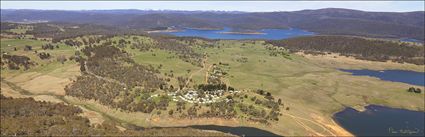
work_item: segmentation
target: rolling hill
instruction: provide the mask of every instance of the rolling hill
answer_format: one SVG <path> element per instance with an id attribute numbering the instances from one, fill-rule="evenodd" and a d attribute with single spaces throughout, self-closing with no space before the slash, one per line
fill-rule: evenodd
<path id="1" fill-rule="evenodd" d="M 288 12 L 224 12 L 202 11 L 153 11 L 131 10 L 116 10 L 72 11 L 48 10 L 15 10 L 1 9 L 1 18 L 2 22 L 38 22 L 42 21 L 76 23 L 85 23 L 135 29 L 149 29 L 159 27 L 167 27 L 174 26 L 182 28 L 184 27 L 199 28 L 213 28 L 217 29 L 225 27 L 231 27 L 238 31 L 250 31 L 267 28 L 297 28 L 304 29 L 322 34 L 355 35 L 362 36 L 392 38 L 412 38 L 424 41 L 424 11 L 410 12 L 370 12 L 346 9 L 327 8 L 329 9 L 307 10 Z"/>

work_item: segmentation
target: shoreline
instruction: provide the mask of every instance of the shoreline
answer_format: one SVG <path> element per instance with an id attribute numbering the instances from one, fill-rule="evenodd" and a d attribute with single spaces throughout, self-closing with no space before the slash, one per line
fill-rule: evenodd
<path id="1" fill-rule="evenodd" d="M 292 54 L 298 55 L 309 60 L 317 61 L 315 62 L 319 65 L 321 65 L 324 67 L 340 69 L 351 69 L 356 70 L 365 69 L 378 71 L 385 70 L 404 70 L 418 72 L 425 72 L 425 68 L 424 70 L 425 65 L 418 65 L 407 63 L 399 63 L 391 61 L 381 62 L 377 61 L 363 60 L 357 59 L 353 57 L 348 57 L 340 55 L 337 53 L 328 54 L 324 55 L 315 55 L 309 54 L 302 52 L 297 52 Z"/>
<path id="2" fill-rule="evenodd" d="M 180 32 L 184 30 L 174 29 L 168 29 L 166 30 L 156 30 L 146 31 L 144 32 L 151 33 L 156 33 L 171 32 Z"/>
<path id="3" fill-rule="evenodd" d="M 227 32 L 218 32 L 216 33 L 225 34 L 235 34 L 250 35 L 264 35 L 268 33 L 256 32 L 241 32 L 229 31 Z"/>
<path id="4" fill-rule="evenodd" d="M 188 29 L 199 30 L 223 30 L 223 28 L 207 28 L 209 27 L 201 28 L 191 27 L 187 27 L 184 29 Z"/>
<path id="5" fill-rule="evenodd" d="M 358 111 L 355 113 L 364 113 L 368 110 L 374 110 L 367 107 L 374 107 L 372 106 L 382 107 L 386 109 L 394 109 L 406 111 L 419 112 L 425 112 L 425 110 L 414 110 L 406 108 L 401 107 L 397 107 L 389 105 L 376 104 L 372 104 L 368 103 L 369 104 L 355 106 L 349 107 L 343 107 L 343 109 L 337 111 L 333 113 L 332 113 L 331 117 L 334 122 L 339 126 L 346 130 L 348 132 L 349 132 L 354 135 L 354 133 L 353 133 L 347 129 L 337 120 L 336 119 L 336 114 L 341 112 L 345 111 L 345 110 L 350 108 L 356 110 L 354 111 Z"/>

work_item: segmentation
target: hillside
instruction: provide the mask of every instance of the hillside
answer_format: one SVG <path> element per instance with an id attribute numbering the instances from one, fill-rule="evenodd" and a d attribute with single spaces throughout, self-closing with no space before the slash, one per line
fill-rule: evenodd
<path id="1" fill-rule="evenodd" d="M 304 29 L 322 34 L 339 34 L 391 38 L 412 38 L 424 41 L 424 12 L 420 11 L 416 12 L 397 13 L 389 12 L 369 12 L 345 9 L 331 9 L 308 10 L 288 12 L 260 12 L 256 13 L 238 12 L 211 12 L 189 11 L 185 12 L 173 11 L 166 11 L 162 12 L 130 10 L 78 11 L 62 11 L 40 10 L 12 10 L 2 9 L 1 15 L 2 21 L 17 22 L 31 21 L 36 22 L 42 21 L 76 23 L 84 23 L 113 26 L 118 27 L 136 29 L 150 29 L 160 27 L 169 27 L 174 26 L 182 28 L 184 27 L 197 28 L 216 28 L 231 27 L 239 31 L 253 31 L 266 28 L 291 28 L 289 27 Z"/>
<path id="2" fill-rule="evenodd" d="M 423 65 L 425 63 L 424 58 L 424 46 L 410 43 L 406 42 L 398 42 L 363 38 L 359 37 L 341 36 L 311 36 L 309 37 L 301 37 L 282 40 L 268 41 L 268 43 L 288 49 L 293 52 L 301 52 L 313 54 L 324 54 L 337 53 L 343 56 L 350 56 L 354 57 L 358 59 L 374 61 L 381 61 L 385 62 L 390 60 L 391 61 L 403 63 L 410 63 L 419 65 Z"/>
<path id="3" fill-rule="evenodd" d="M 211 132 L 188 128 L 172 128 L 150 129 L 145 129 L 141 131 L 127 129 L 129 130 L 124 130 L 115 123 L 110 121 L 104 122 L 98 125 L 91 125 L 88 119 L 78 115 L 83 112 L 79 107 L 67 105 L 61 103 L 57 104 L 55 103 L 35 101 L 33 98 L 11 98 L 0 95 L 1 103 L 1 114 L 0 114 L 2 123 L 0 129 L 1 136 L 9 136 L 13 135 L 24 136 L 61 136 L 65 135 L 76 136 L 86 136 L 90 135 L 103 136 L 163 136 L 172 134 L 178 136 L 232 136 L 230 135 L 218 132 Z"/>

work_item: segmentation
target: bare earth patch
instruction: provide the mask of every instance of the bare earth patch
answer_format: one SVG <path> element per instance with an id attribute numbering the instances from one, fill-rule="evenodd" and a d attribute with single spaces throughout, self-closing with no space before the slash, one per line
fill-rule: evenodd
<path id="1" fill-rule="evenodd" d="M 92 111 L 80 106 L 80 107 L 83 111 L 84 112 L 79 115 L 81 116 L 89 119 L 91 125 L 101 125 L 104 121 L 103 116 L 100 114 L 94 111 Z M 125 128 L 124 129 L 125 131 Z"/>
<path id="2" fill-rule="evenodd" d="M 19 98 L 23 98 L 28 97 L 28 96 L 20 94 L 18 91 L 13 90 L 10 86 L 5 83 L 1 82 L 1 86 L 0 88 L 1 94 L 7 97 Z"/>
<path id="3" fill-rule="evenodd" d="M 14 83 L 24 89 L 29 91 L 34 94 L 50 94 L 62 96 L 66 95 L 64 90 L 65 86 L 72 82 L 70 79 L 74 78 L 75 76 L 79 75 L 79 72 L 75 72 L 75 68 L 76 69 L 80 68 L 77 66 L 74 66 L 67 68 L 64 72 L 58 75 L 59 77 L 48 75 L 50 74 L 44 74 L 37 72 L 30 72 L 24 73 L 13 77 L 5 78 L 9 81 Z M 51 71 L 54 72 L 56 71 Z"/>
<path id="4" fill-rule="evenodd" d="M 26 82 L 18 84 L 22 87 L 22 88 L 30 91 L 34 93 L 35 94 L 48 94 L 61 95 L 61 96 L 65 95 L 64 87 L 71 82 L 67 79 L 63 79 L 51 76 L 45 75 L 43 75 L 35 78 Z"/>
<path id="5" fill-rule="evenodd" d="M 328 128 L 326 129 L 330 129 L 331 132 L 335 134 L 333 135 L 340 136 L 355 136 L 344 129 L 331 119 L 328 119 L 328 120 L 323 117 L 316 115 L 312 114 L 311 117 L 318 123 L 319 123 L 324 126 Z"/>

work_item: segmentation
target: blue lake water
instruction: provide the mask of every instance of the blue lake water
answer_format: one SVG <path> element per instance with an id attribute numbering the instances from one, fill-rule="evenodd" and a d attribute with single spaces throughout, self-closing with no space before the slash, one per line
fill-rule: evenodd
<path id="1" fill-rule="evenodd" d="M 415 39 L 409 38 L 403 38 L 401 39 L 400 40 L 400 41 L 405 42 L 410 42 L 423 43 L 423 41 Z"/>
<path id="2" fill-rule="evenodd" d="M 335 114 L 334 118 L 337 123 L 353 134 L 357 136 L 424 136 L 424 112 L 406 110 L 386 107 L 374 105 L 367 106 L 365 111 L 361 112 L 355 110 L 351 108 L 347 108 L 342 111 Z"/>
<path id="3" fill-rule="evenodd" d="M 186 128 L 188 127 L 196 129 L 205 130 L 213 130 L 231 134 L 238 136 L 247 136 L 245 137 L 254 136 L 261 136 L 274 137 L 281 136 L 271 132 L 257 128 L 251 127 L 242 127 L 244 126 L 238 127 L 223 126 L 215 125 L 191 125 L 193 126 L 175 127 L 173 128 Z M 142 131 L 148 128 L 133 125 L 131 124 L 127 124 L 126 126 L 131 129 L 136 130 Z M 148 129 L 165 129 L 169 127 L 167 127 L 152 127 Z"/>
<path id="4" fill-rule="evenodd" d="M 189 126 L 189 127 L 197 129 L 206 130 L 214 130 L 226 133 L 228 133 L 239 136 L 247 136 L 245 137 L 254 136 L 267 136 L 269 137 L 280 136 L 278 135 L 268 131 L 256 128 L 250 127 L 230 127 L 226 126 L 210 125 L 196 125 L 194 126 Z"/>
<path id="5" fill-rule="evenodd" d="M 190 29 L 188 28 L 178 32 L 164 32 L 162 33 L 178 36 L 186 36 L 201 37 L 211 39 L 266 39 L 270 40 L 285 39 L 299 36 L 303 36 L 314 35 L 314 33 L 298 29 L 264 29 L 257 32 L 265 33 L 263 34 L 225 34 L 221 32 L 228 32 L 232 30 L 229 28 L 225 28 L 222 30 L 208 30 Z"/>
<path id="6" fill-rule="evenodd" d="M 381 71 L 369 70 L 364 69 L 362 70 L 357 70 L 339 69 L 343 71 L 352 73 L 352 75 L 359 76 L 370 76 L 379 78 L 379 79 L 387 81 L 400 82 L 414 85 L 425 86 L 425 73 L 423 72 L 419 72 L 400 70 L 385 70 Z"/>

